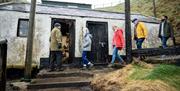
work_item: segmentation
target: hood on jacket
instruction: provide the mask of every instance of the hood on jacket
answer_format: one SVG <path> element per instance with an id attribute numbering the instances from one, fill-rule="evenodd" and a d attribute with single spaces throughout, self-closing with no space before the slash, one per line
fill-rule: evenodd
<path id="1" fill-rule="evenodd" d="M 120 32 L 123 34 L 123 30 L 119 28 L 116 30 Z"/>

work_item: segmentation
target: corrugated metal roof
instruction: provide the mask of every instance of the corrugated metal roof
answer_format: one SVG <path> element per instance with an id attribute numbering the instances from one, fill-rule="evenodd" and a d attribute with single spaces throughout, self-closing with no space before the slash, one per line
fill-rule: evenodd
<path id="1" fill-rule="evenodd" d="M 70 16 L 87 17 L 99 18 L 112 19 L 125 19 L 125 15 L 124 13 L 112 12 L 102 11 L 98 10 L 84 9 L 69 8 L 65 7 L 61 7 L 57 6 L 49 5 L 38 4 L 36 10 L 37 13 L 40 14 L 44 14 L 61 15 Z M 30 10 L 30 4 L 16 3 L 12 3 L 10 4 L 0 5 L 0 10 L 16 11 L 21 12 L 29 12 Z M 131 14 L 131 17 L 132 19 L 137 18 L 141 20 L 142 21 L 155 23 L 159 23 L 158 22 L 155 18 L 151 17 L 144 16 L 140 14 Z"/>

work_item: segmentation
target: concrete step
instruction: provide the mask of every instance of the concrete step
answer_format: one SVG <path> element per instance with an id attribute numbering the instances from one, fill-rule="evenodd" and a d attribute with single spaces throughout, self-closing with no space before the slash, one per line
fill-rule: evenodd
<path id="1" fill-rule="evenodd" d="M 81 71 L 64 71 L 60 72 L 40 72 L 37 76 L 37 78 L 49 78 L 62 77 L 93 77 L 93 74 L 89 72 Z"/>
<path id="2" fill-rule="evenodd" d="M 22 86 L 21 84 L 17 84 L 17 86 L 14 86 L 18 88 L 18 89 L 26 89 L 28 91 L 93 91 L 90 86 L 91 80 L 95 73 L 104 73 L 108 72 L 113 71 L 113 69 L 105 68 L 106 67 L 101 67 L 97 69 L 93 67 L 94 68 L 84 70 L 78 69 L 72 68 L 74 69 L 66 69 L 65 71 L 61 71 L 57 72 L 58 71 L 53 72 L 49 72 L 46 70 L 42 70 L 40 71 L 35 79 L 32 79 L 32 82 L 27 84 L 21 83 L 24 84 L 24 88 L 22 88 Z"/>
<path id="3" fill-rule="evenodd" d="M 57 77 L 55 78 L 47 78 L 33 79 L 31 83 L 31 84 L 35 84 L 39 83 L 37 84 L 44 83 L 48 83 L 61 82 L 65 82 L 78 81 L 87 81 L 88 79 L 88 81 L 92 79 L 89 77 Z"/>
<path id="4" fill-rule="evenodd" d="M 90 81 L 86 80 L 87 81 L 77 81 L 63 82 L 59 82 L 45 83 L 41 83 L 31 84 L 27 85 L 27 89 L 33 90 L 34 89 L 43 89 L 58 88 L 69 88 L 76 87 L 76 88 L 88 86 L 90 85 Z"/>

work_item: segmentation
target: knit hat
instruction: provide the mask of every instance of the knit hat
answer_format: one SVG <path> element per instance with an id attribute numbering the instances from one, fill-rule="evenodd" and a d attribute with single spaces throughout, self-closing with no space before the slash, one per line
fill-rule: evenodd
<path id="1" fill-rule="evenodd" d="M 132 20 L 133 23 L 139 19 L 136 18 Z"/>
<path id="2" fill-rule="evenodd" d="M 61 24 L 60 23 L 56 23 L 55 22 L 54 27 L 59 27 L 60 26 L 61 28 Z"/>

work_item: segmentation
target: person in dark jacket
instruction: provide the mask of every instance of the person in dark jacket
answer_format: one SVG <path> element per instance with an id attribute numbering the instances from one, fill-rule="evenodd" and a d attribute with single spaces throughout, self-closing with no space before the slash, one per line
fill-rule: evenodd
<path id="1" fill-rule="evenodd" d="M 172 26 L 168 20 L 168 17 L 164 15 L 163 17 L 162 15 L 162 17 L 159 28 L 159 36 L 157 36 L 161 39 L 162 43 L 162 47 L 165 48 L 167 47 L 167 43 L 166 43 L 169 38 L 171 37 L 173 39 L 174 38 L 173 35 L 173 30 Z"/>

